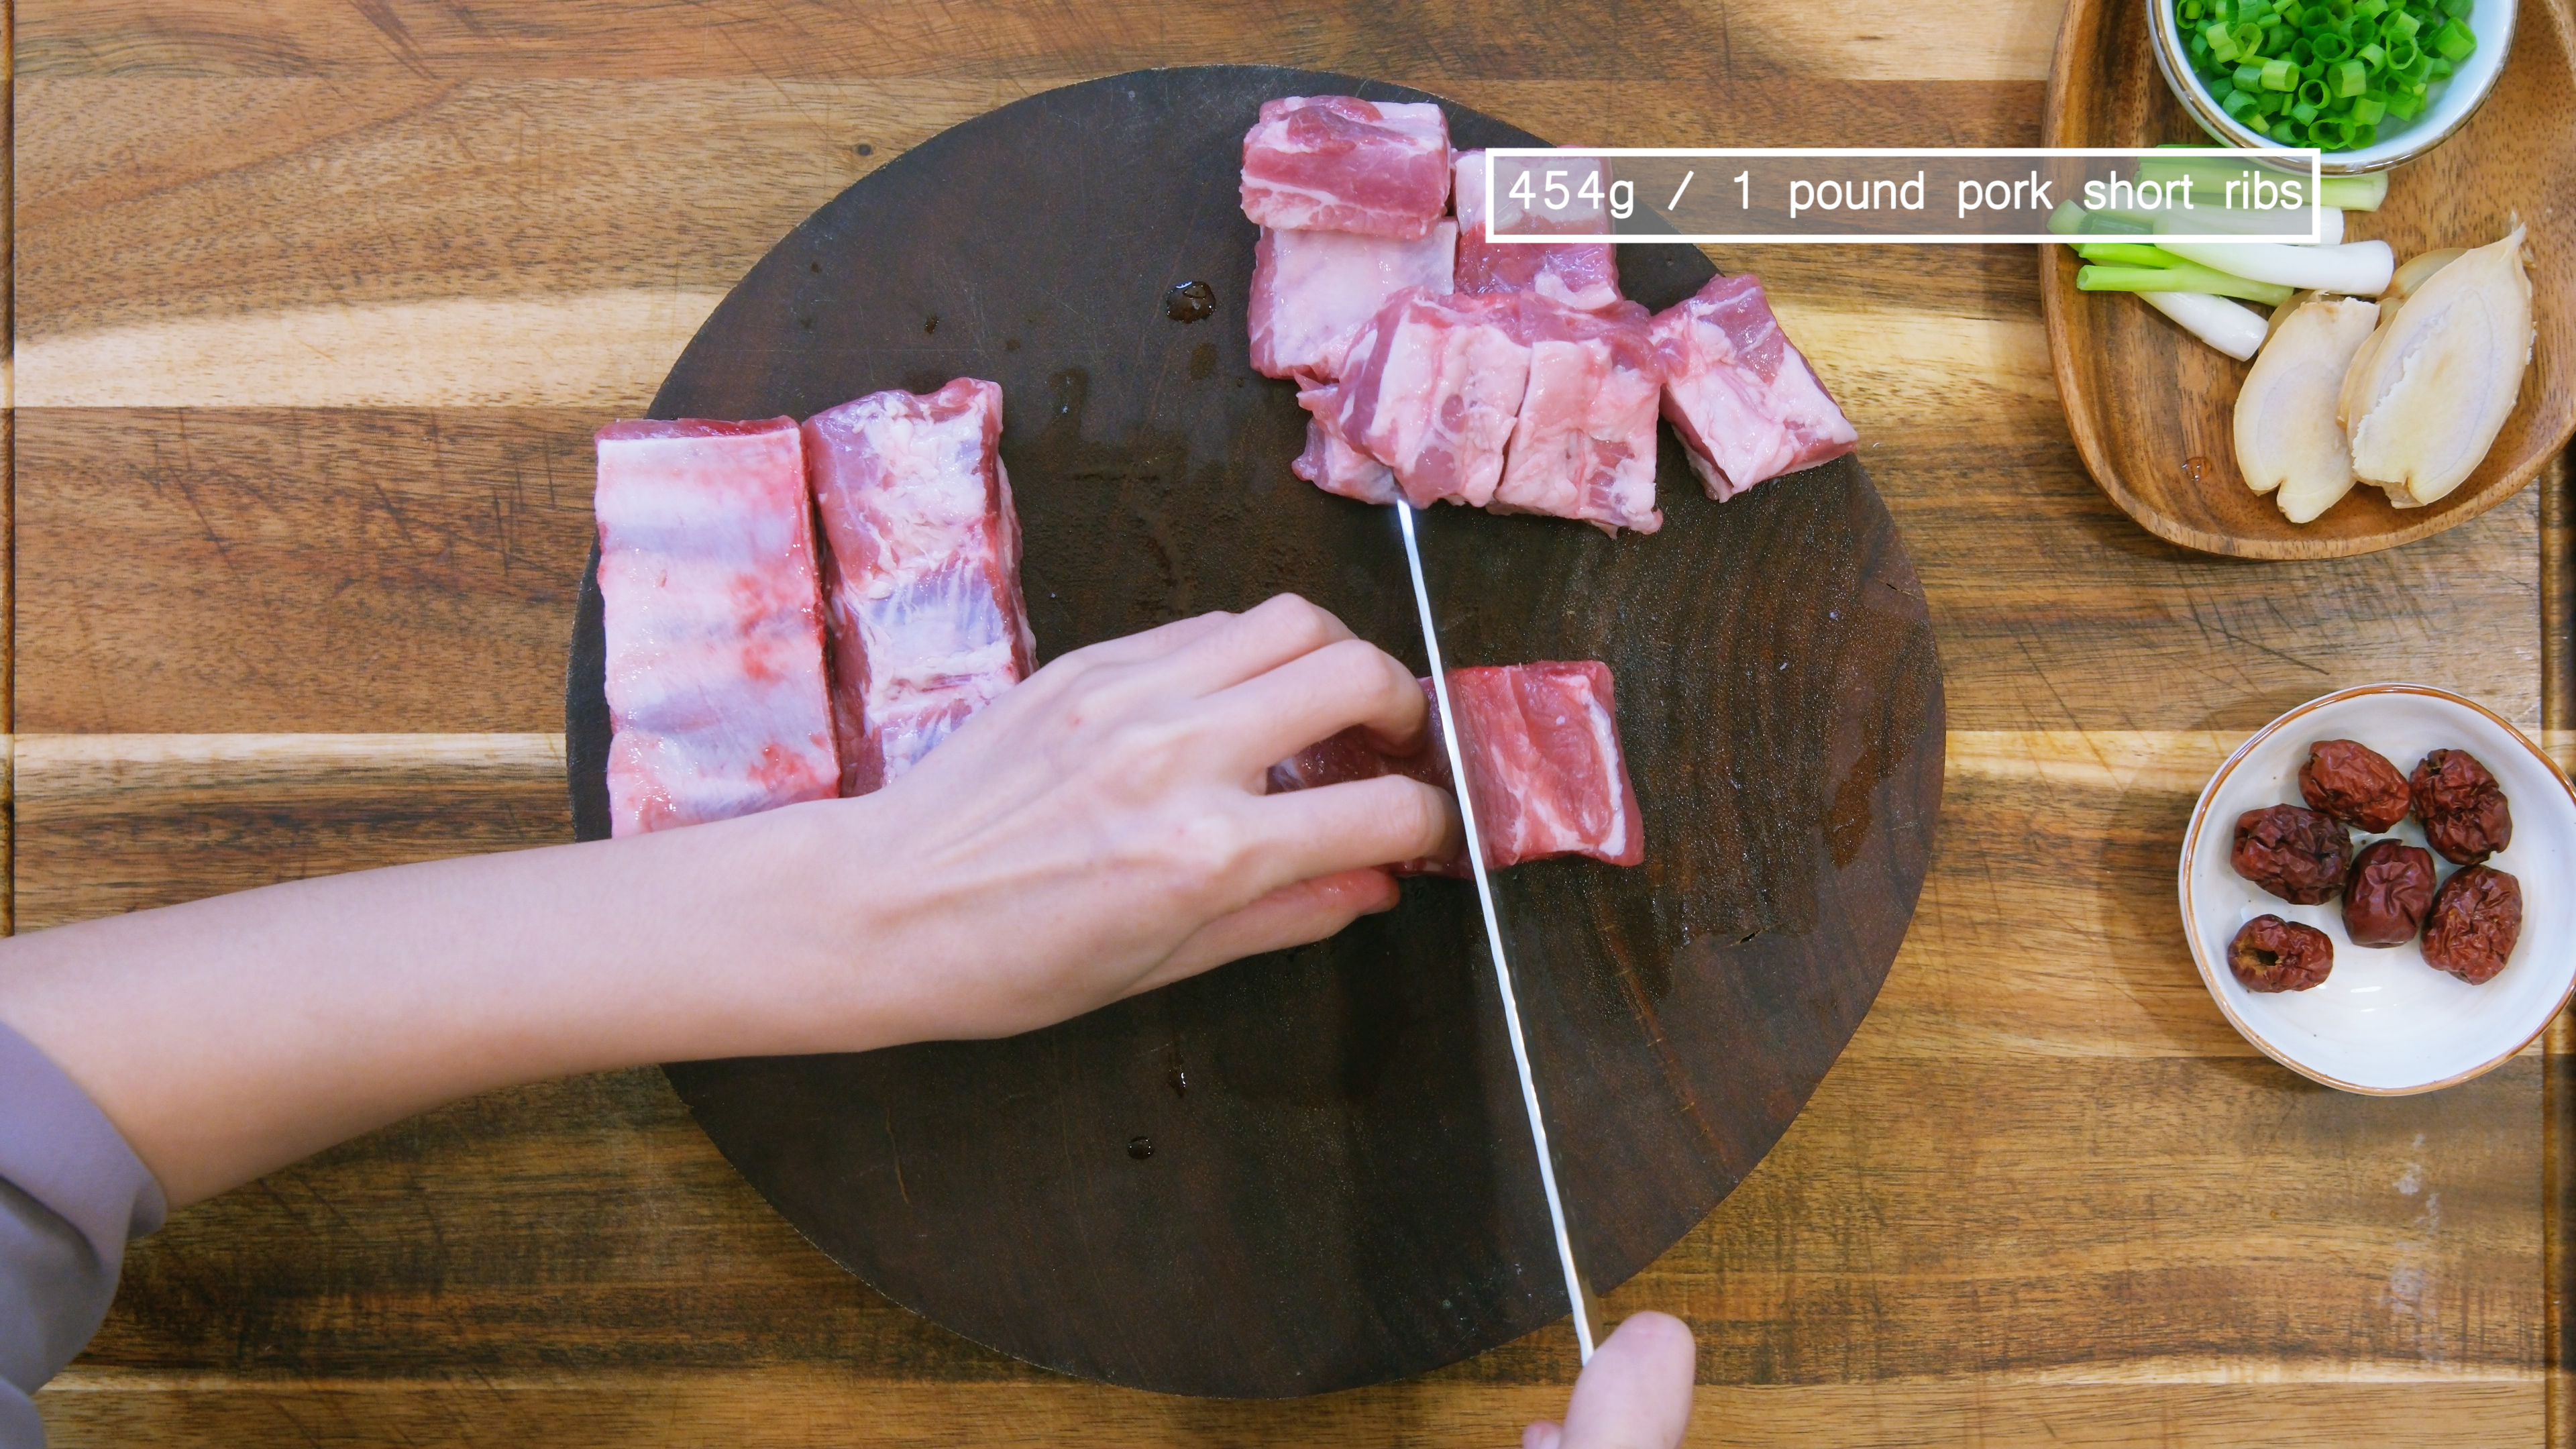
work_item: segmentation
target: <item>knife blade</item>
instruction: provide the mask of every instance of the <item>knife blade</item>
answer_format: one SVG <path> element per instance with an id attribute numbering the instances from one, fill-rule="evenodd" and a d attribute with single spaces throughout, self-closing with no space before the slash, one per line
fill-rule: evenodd
<path id="1" fill-rule="evenodd" d="M 1569 1298 L 1581 1363 L 1589 1364 L 1598 1340 L 1598 1307 L 1575 1247 L 1505 946 L 1462 751 L 1462 740 L 1447 681 L 1410 505 L 1400 499 L 1391 505 L 1397 516 L 1422 629 L 1436 709 L 1447 752 L 1464 833 L 1466 854 L 1478 899 L 1510 1045 L 1538 1163 L 1556 1249 Z"/>

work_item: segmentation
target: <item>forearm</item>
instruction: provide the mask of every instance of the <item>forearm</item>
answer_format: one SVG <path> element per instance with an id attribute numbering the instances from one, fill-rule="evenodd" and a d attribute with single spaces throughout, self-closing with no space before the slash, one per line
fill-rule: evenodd
<path id="1" fill-rule="evenodd" d="M 1317 940 L 1397 898 L 1374 864 L 1454 850 L 1456 813 L 1445 793 L 1393 776 L 1270 797 L 1261 791 L 1271 761 L 1359 723 L 1392 740 L 1420 735 L 1425 701 L 1407 670 L 1304 602 L 1281 598 L 1243 616 L 1210 615 L 1072 653 L 1011 690 L 884 791 L 615 841 L 413 866 L 273 888 L 0 941 L 0 1018 L 45 1052 L 105 1110 L 176 1204 L 201 1198 L 358 1133 L 437 1104 L 501 1085 L 658 1060 L 864 1050 L 906 1041 L 1030 1031 L 1231 959 Z"/>
<path id="2" fill-rule="evenodd" d="M 814 813 L 803 809 L 641 838 L 417 865 L 285 885 L 48 931 L 0 943 L 0 1018 L 39 1045 L 103 1107 L 178 1204 L 195 1200 L 375 1126 L 495 1086 L 663 1059 L 812 1049 L 812 1028 L 853 1049 L 889 1043 L 896 1029 L 872 1022 L 868 974 L 854 940 L 846 975 L 800 970 L 825 943 L 791 936 L 857 917 L 784 905 L 823 888 Z M 821 808 L 865 811 L 870 802 L 849 800 Z M 830 1001 L 809 999 L 827 981 Z"/>

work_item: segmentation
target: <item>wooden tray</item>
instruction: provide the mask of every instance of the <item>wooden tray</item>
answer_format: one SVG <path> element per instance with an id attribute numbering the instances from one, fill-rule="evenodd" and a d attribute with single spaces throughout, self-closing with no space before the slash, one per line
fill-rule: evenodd
<path id="1" fill-rule="evenodd" d="M 2362 486 L 2305 527 L 2288 522 L 2271 498 L 2247 489 L 2233 459 L 2234 398 L 2249 368 L 2198 341 L 2132 296 L 2077 291 L 2078 258 L 2066 246 L 2040 246 L 2041 288 L 2054 372 L 2075 441 L 2094 479 L 2123 510 L 2158 537 L 2201 551 L 2254 558 L 2336 557 L 2377 551 L 2432 535 L 2486 511 L 2523 488 L 2576 431 L 2576 76 L 2576 32 L 2567 0 L 2522 0 L 2510 61 L 2488 100 L 2462 132 L 2424 158 L 2392 173 L 2387 203 L 2377 212 L 2347 214 L 2349 239 L 2388 239 L 2402 259 L 2437 247 L 2488 243 L 2505 234 L 2515 213 L 2528 225 L 2538 339 L 2518 404 L 2480 468 L 2441 502 L 2419 509 L 2396 510 L 2377 487 Z M 2043 122 L 2044 146 L 2140 146 L 2204 139 L 2169 92 L 2150 51 L 2145 5 L 2164 0 L 2070 0 L 2057 43 Z"/>
<path id="2" fill-rule="evenodd" d="M 1245 962 L 1029 1036 L 842 1056 L 671 1065 L 669 1077 L 725 1156 L 809 1239 L 891 1297 L 976 1340 L 1059 1370 L 1158 1390 L 1254 1397 L 1323 1392 L 1418 1373 L 1532 1331 L 1566 1308 L 1470 888 L 1420 880 L 1396 909 L 1310 948 Z M 1610 662 L 1649 841 L 1641 868 L 1547 861 L 1502 876 L 1502 904 L 1591 1262 L 1604 1289 L 1636 1272 L 1698 1222 L 1768 1151 L 1851 1035 L 1886 975 L 1922 881 L 1943 773 L 1941 678 L 1918 584 L 1867 476 L 1848 458 L 1719 506 L 1705 499 L 1668 435 L 1658 475 L 1667 528 L 1614 541 L 1577 523 L 1440 508 L 1423 519 L 1429 576 L 1455 664 L 1594 657 Z M 981 375 L 1006 388 L 1005 453 L 1026 534 L 1025 586 L 1042 657 L 1193 613 L 1301 590 L 1419 669 L 1421 642 L 1391 514 L 1319 492 L 1287 471 L 1305 430 L 1290 387 L 1251 372 L 1243 317 L 1255 234 L 1237 210 L 1239 139 L 1265 97 L 1314 92 L 1429 99 L 1347 77 L 1233 66 L 1133 73 L 1042 94 L 947 131 L 862 180 L 784 239 L 711 316 L 658 395 L 655 416 L 804 415 L 869 390 Z M 572 776 L 580 833 L 605 833 L 599 604 L 586 588 L 567 694 Z M 1656 245 L 1622 255 L 1630 294 L 1666 306 L 1712 275 L 1696 250 Z M 1164 315 L 1165 290 L 1193 279 L 1213 285 L 1216 317 L 1186 326 Z M 1524 133 L 1452 105 L 1459 145 L 1538 144 Z"/>

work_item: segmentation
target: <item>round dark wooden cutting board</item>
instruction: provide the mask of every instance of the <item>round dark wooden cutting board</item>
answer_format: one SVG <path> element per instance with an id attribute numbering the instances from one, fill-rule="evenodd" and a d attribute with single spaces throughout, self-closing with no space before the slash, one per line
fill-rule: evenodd
<path id="1" fill-rule="evenodd" d="M 1174 1393 L 1279 1397 L 1365 1385 L 1446 1365 L 1560 1318 L 1567 1308 L 1470 886 L 1411 881 L 1400 907 L 1308 949 L 1257 958 L 1025 1037 L 836 1056 L 672 1064 L 668 1077 L 722 1152 L 808 1239 L 892 1298 L 976 1341 L 1064 1372 Z M 1771 482 L 1721 507 L 1704 497 L 1667 430 L 1659 478 L 1664 530 L 1615 540 L 1574 522 L 1437 508 L 1422 519 L 1429 581 L 1452 666 L 1593 657 L 1609 663 L 1648 842 L 1642 867 L 1546 861 L 1498 877 L 1506 933 L 1590 1266 L 1603 1290 L 1633 1275 L 1704 1217 L 1774 1144 L 1863 1018 L 1900 944 L 1924 874 L 1943 776 L 1942 680 L 1919 586 L 1878 495 L 1853 459 Z M 1297 590 L 1419 670 L 1424 656 L 1392 517 L 1293 478 L 1305 424 L 1289 387 L 1250 370 L 1244 316 L 1255 232 L 1236 205 L 1240 139 L 1264 99 L 1298 93 L 1433 98 L 1347 77 L 1249 66 L 1113 76 L 1036 96 L 946 131 L 855 184 L 775 247 L 709 318 L 654 400 L 655 417 L 807 415 L 864 392 L 983 376 L 1006 390 L 1005 455 L 1026 535 L 1025 587 L 1042 659 L 1187 615 Z M 577 823 L 584 839 L 606 834 L 600 615 L 594 578 L 578 621 L 566 703 Z M 1628 295 L 1662 309 L 1713 274 L 1691 247 L 1635 245 L 1619 256 Z M 1457 146 L 1544 144 L 1504 123 L 1449 105 Z M 1213 289 L 1214 316 L 1187 324 L 1166 314 L 1166 292 L 1194 280 Z"/>

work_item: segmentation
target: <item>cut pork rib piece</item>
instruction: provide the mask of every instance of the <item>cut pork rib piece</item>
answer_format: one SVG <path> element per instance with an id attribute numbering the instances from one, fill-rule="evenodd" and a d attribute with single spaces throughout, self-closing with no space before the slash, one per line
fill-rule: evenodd
<path id="1" fill-rule="evenodd" d="M 1852 451 L 1858 435 L 1797 349 L 1787 340 L 1769 306 L 1757 277 L 1743 274 L 1712 279 L 1697 295 L 1654 317 L 1653 331 L 1666 371 L 1662 413 L 1673 422 L 1695 470 L 1712 498 L 1723 501 L 1779 474 L 1800 470 Z"/>
<path id="2" fill-rule="evenodd" d="M 1292 473 L 1329 492 L 1375 504 L 1392 504 L 1403 497 L 1388 466 L 1351 444 L 1341 432 L 1338 417 L 1339 385 L 1303 377 L 1297 403 L 1311 414 L 1305 451 L 1291 464 Z"/>
<path id="3" fill-rule="evenodd" d="M 1266 102 L 1244 141 L 1241 189 L 1242 211 L 1256 224 L 1271 228 L 1346 232 L 1405 239 L 1423 239 L 1446 213 L 1451 162 L 1445 117 L 1436 103 L 1372 103 L 1347 96 L 1287 97 Z"/>
<path id="4" fill-rule="evenodd" d="M 604 606 L 606 691 L 613 731 L 607 774 L 613 836 L 623 836 L 738 816 L 834 794 L 838 774 L 825 672 L 822 614 L 800 438 L 793 418 L 757 422 L 618 421 L 597 431 L 595 511 L 601 552 L 597 575 Z"/>
<path id="5" fill-rule="evenodd" d="M 1480 508 L 1490 501 L 1503 473 L 1504 456 L 1528 381 L 1531 347 L 1523 340 L 1520 296 L 1443 297 L 1418 289 L 1399 295 L 1364 326 L 1345 357 L 1337 402 L 1341 436 L 1389 466 L 1407 499 L 1420 508 L 1447 497 Z"/>
<path id="6" fill-rule="evenodd" d="M 1526 387 L 1508 447 L 1505 467 L 1488 507 L 1497 512 L 1525 512 L 1588 520 L 1615 536 L 1620 527 L 1654 533 L 1664 520 L 1655 505 L 1658 404 L 1664 376 L 1642 306 L 1618 300 L 1598 315 L 1534 299 L 1519 313 L 1530 350 Z"/>
<path id="7" fill-rule="evenodd" d="M 1611 675 L 1604 663 L 1545 661 L 1513 666 L 1451 670 L 1448 682 L 1489 870 L 1560 855 L 1581 855 L 1623 866 L 1641 863 L 1644 847 L 1637 803 L 1618 738 Z M 1345 731 L 1271 767 L 1266 785 L 1272 793 L 1395 774 L 1453 788 L 1435 713 L 1423 747 L 1407 755 L 1392 755 L 1363 728 Z M 1411 861 L 1389 867 L 1397 874 L 1466 874 L 1462 858 L 1443 862 Z"/>
<path id="8" fill-rule="evenodd" d="M 1625 866 L 1642 862 L 1644 845 L 1636 800 L 1618 738 L 1611 673 L 1602 662 L 1539 662 L 1522 665 L 1460 669 L 1447 676 L 1488 865 L 1501 866 L 1574 853 Z"/>
<path id="9" fill-rule="evenodd" d="M 1613 244 L 1606 240 L 1505 244 L 1486 240 L 1485 151 L 1460 152 L 1456 160 L 1454 189 L 1459 233 L 1454 288 L 1459 293 L 1529 292 L 1587 312 L 1606 309 L 1620 302 Z M 1558 229 L 1572 235 L 1597 236 L 1607 230 L 1599 202 L 1577 204 L 1584 214 L 1527 219 L 1520 204 L 1506 195 L 1494 214 L 1497 223 L 1515 234 Z M 1568 193 L 1579 193 L 1587 175 L 1602 196 L 1607 190 L 1606 163 L 1598 157 L 1569 160 Z"/>
<path id="10" fill-rule="evenodd" d="M 1274 378 L 1302 373 L 1325 379 L 1338 377 L 1344 353 L 1359 330 L 1396 294 L 1417 286 L 1442 295 L 1452 289 L 1458 229 L 1456 222 L 1442 219 L 1420 240 L 1404 240 L 1339 232 L 1263 230 L 1255 249 L 1256 262 L 1248 306 L 1251 359 L 1256 370 Z"/>
<path id="11" fill-rule="evenodd" d="M 1336 450 L 1340 444 L 1387 465 L 1404 497 L 1419 508 L 1443 498 L 1505 512 L 1532 512 L 1589 520 L 1613 533 L 1623 527 L 1651 533 L 1662 523 L 1654 501 L 1655 419 L 1663 369 L 1642 307 L 1619 301 L 1601 313 L 1586 313 L 1528 292 L 1437 297 L 1418 290 L 1401 295 L 1361 330 L 1345 359 L 1345 375 L 1329 394 L 1311 387 L 1299 400 L 1318 416 L 1297 472 L 1331 491 L 1380 502 L 1384 483 Z"/>
<path id="12" fill-rule="evenodd" d="M 814 496 L 829 547 L 825 576 L 832 650 L 832 717 L 841 755 L 840 794 L 866 794 L 895 780 L 971 715 L 1032 670 L 1034 645 L 1019 582 L 1021 537 L 997 443 L 1002 425 L 1002 390 L 991 382 L 961 378 L 926 396 L 893 389 L 861 397 L 817 415 L 802 425 Z"/>

